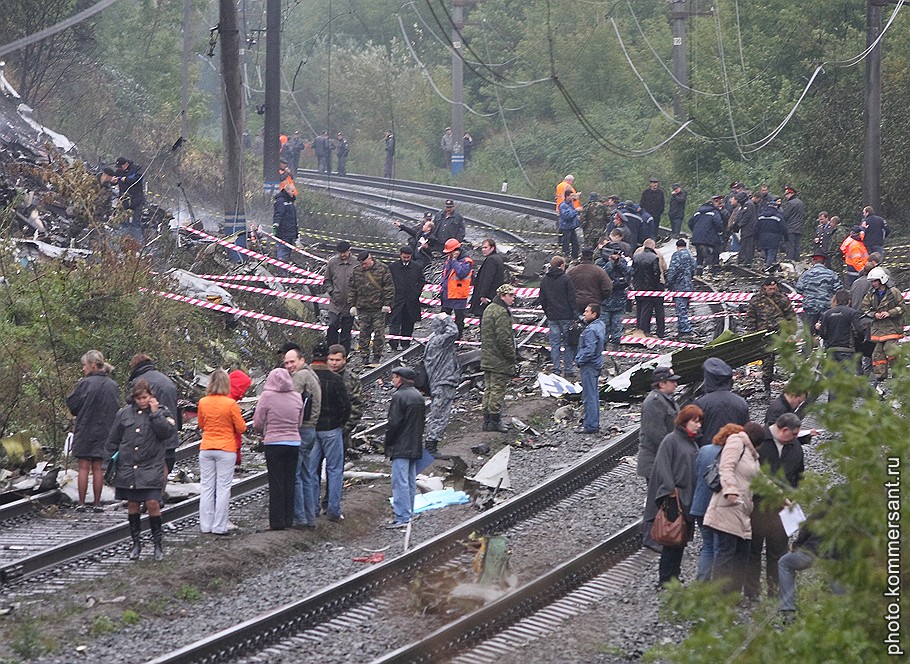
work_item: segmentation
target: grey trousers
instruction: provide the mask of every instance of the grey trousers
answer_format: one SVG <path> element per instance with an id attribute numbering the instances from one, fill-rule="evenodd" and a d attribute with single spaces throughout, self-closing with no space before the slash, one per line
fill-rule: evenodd
<path id="1" fill-rule="evenodd" d="M 433 394 L 428 419 L 425 430 L 425 439 L 428 441 L 440 441 L 451 418 L 452 410 L 452 405 L 454 400 L 456 388 L 455 386 L 444 385 L 433 387 Z"/>

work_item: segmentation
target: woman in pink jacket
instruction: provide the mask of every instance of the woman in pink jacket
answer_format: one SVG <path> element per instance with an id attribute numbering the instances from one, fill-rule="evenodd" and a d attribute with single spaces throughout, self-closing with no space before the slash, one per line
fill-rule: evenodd
<path id="1" fill-rule="evenodd" d="M 290 373 L 285 368 L 275 368 L 270 373 L 254 414 L 253 427 L 256 431 L 262 432 L 269 479 L 269 524 L 271 530 L 283 530 L 293 525 L 296 471 L 301 440 L 299 430 L 303 420 L 303 406 L 301 394 L 294 389 Z"/>

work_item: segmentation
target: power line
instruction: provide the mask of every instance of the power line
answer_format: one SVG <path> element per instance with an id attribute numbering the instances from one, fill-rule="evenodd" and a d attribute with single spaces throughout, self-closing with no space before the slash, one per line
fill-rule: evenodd
<path id="1" fill-rule="evenodd" d="M 102 0 L 91 7 L 90 7 L 54 25 L 33 34 L 12 42 L 0 47 L 0 57 L 51 36 L 69 28 L 93 16 L 119 0 Z"/>
<path id="2" fill-rule="evenodd" d="M 742 150 L 739 139 L 736 133 L 736 126 L 733 116 L 732 107 L 730 99 L 730 90 L 724 52 L 723 48 L 722 33 L 718 8 L 715 8 L 714 13 L 716 27 L 718 46 L 718 51 L 720 59 L 725 91 L 725 104 L 735 145 L 741 157 L 745 159 L 745 155 Z"/>

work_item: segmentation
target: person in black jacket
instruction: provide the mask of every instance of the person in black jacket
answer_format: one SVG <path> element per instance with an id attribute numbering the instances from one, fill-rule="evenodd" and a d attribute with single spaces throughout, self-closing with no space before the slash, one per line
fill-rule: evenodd
<path id="1" fill-rule="evenodd" d="M 652 177 L 649 183 L 649 188 L 643 191 L 640 198 L 640 206 L 650 214 L 654 220 L 655 228 L 660 226 L 660 221 L 665 208 L 665 195 L 663 191 L 659 186 L 659 179 Z"/>
<path id="2" fill-rule="evenodd" d="M 141 225 L 142 212 L 145 201 L 145 184 L 141 167 L 131 160 L 121 156 L 116 161 L 116 169 L 111 180 L 112 184 L 117 184 L 122 208 L 131 211 L 131 218 L 129 222 L 124 223 L 123 227 L 127 234 L 132 236 L 141 242 L 143 238 L 143 231 Z"/>
<path id="3" fill-rule="evenodd" d="M 338 162 L 337 165 L 337 175 L 342 176 L 346 176 L 346 164 L 349 152 L 349 143 L 344 136 L 342 132 L 338 131 L 336 138 L 336 146 Z"/>
<path id="4" fill-rule="evenodd" d="M 765 426 L 769 426 L 777 421 L 780 416 L 786 413 L 796 413 L 803 405 L 806 402 L 808 395 L 805 391 L 799 392 L 793 392 L 788 388 L 771 402 L 766 412 L 764 420 Z"/>
<path id="5" fill-rule="evenodd" d="M 310 481 L 314 494 L 314 504 L 318 504 L 320 492 L 322 460 L 326 461 L 326 478 L 328 493 L 327 517 L 332 521 L 342 521 L 341 500 L 344 462 L 343 427 L 350 415 L 350 399 L 343 378 L 327 365 L 328 347 L 324 342 L 313 347 L 311 368 L 320 380 L 321 398 L 320 414 L 316 424 L 316 441 L 311 452 L 308 468 Z"/>
<path id="6" fill-rule="evenodd" d="M 424 398 L 413 385 L 417 374 L 409 367 L 398 367 L 392 370 L 392 381 L 396 391 L 393 395 L 390 403 L 385 438 L 385 454 L 391 459 L 392 471 L 392 499 L 394 519 L 386 524 L 388 528 L 400 528 L 407 527 L 413 515 L 414 500 L 416 493 L 416 475 L 417 463 L 423 454 L 423 438 L 425 422 L 425 407 Z"/>
<path id="7" fill-rule="evenodd" d="M 703 385 L 704 393 L 693 402 L 704 411 L 704 420 L 701 431 L 700 446 L 711 444 L 715 435 L 726 424 L 732 423 L 744 426 L 749 420 L 749 406 L 744 398 L 732 392 L 733 378 L 732 368 L 725 362 L 718 358 L 710 357 L 703 363 Z"/>
<path id="8" fill-rule="evenodd" d="M 411 227 L 401 222 L 397 221 L 392 222 L 398 229 L 407 233 L 410 237 L 408 243 L 411 248 L 414 260 L 424 267 L 433 260 L 433 251 L 442 247 L 436 247 L 436 241 L 433 232 L 435 225 L 432 212 L 425 212 L 423 221 Z"/>
<path id="9" fill-rule="evenodd" d="M 552 257 L 548 271 L 541 280 L 539 302 L 547 318 L 551 348 L 551 360 L 553 364 L 553 374 L 562 375 L 564 370 L 566 378 L 574 378 L 573 362 L 577 348 L 577 338 L 573 340 L 566 336 L 573 322 L 578 326 L 578 320 L 574 310 L 575 300 L 575 290 L 572 282 L 565 272 L 565 260 L 560 254 Z"/>
<path id="10" fill-rule="evenodd" d="M 634 289 L 644 291 L 664 291 L 660 261 L 660 257 L 656 252 L 654 240 L 649 238 L 644 243 L 642 251 L 634 255 L 632 262 Z M 651 332 L 651 320 L 653 315 L 656 322 L 656 333 L 659 338 L 665 337 L 665 319 L 664 300 L 663 295 L 657 296 L 636 296 L 637 327 L 649 337 Z"/>
<path id="11" fill-rule="evenodd" d="M 697 261 L 697 276 L 701 276 L 707 267 L 708 271 L 718 263 L 718 253 L 722 244 L 722 237 L 725 227 L 725 221 L 721 212 L 724 196 L 716 195 L 699 207 L 689 220 L 688 225 L 692 233 L 691 243 L 696 247 Z"/>
<path id="12" fill-rule="evenodd" d="M 81 357 L 83 376 L 66 400 L 69 410 L 76 418 L 73 436 L 72 453 L 78 460 L 78 501 L 77 512 L 85 511 L 85 500 L 87 491 L 89 470 L 92 474 L 94 502 L 92 511 L 102 513 L 101 497 L 104 481 L 102 461 L 111 424 L 119 408 L 118 385 L 109 377 L 114 368 L 106 362 L 100 351 L 90 350 Z"/>
<path id="13" fill-rule="evenodd" d="M 668 214 L 670 222 L 672 235 L 679 235 L 681 231 L 683 221 L 685 214 L 685 206 L 687 198 L 687 193 L 678 182 L 671 185 L 671 194 Z"/>
<path id="14" fill-rule="evenodd" d="M 865 206 L 862 212 L 863 220 L 861 225 L 864 230 L 863 242 L 867 248 L 870 254 L 876 252 L 884 257 L 884 241 L 888 234 L 889 228 L 885 219 L 875 213 L 873 206 Z"/>
<path id="15" fill-rule="evenodd" d="M 778 252 L 782 243 L 788 242 L 789 234 L 787 224 L 779 210 L 779 199 L 772 199 L 772 201 L 761 208 L 756 221 L 756 235 L 758 248 L 762 251 L 766 267 L 776 262 Z"/>
<path id="16" fill-rule="evenodd" d="M 389 323 L 389 336 L 412 337 L 415 324 L 419 321 L 421 309 L 420 296 L 424 286 L 423 266 L 413 259 L 413 249 L 408 246 L 401 246 L 400 251 L 400 260 L 390 264 L 389 269 L 395 289 L 395 295 L 392 306 L 392 311 Z M 403 339 L 389 338 L 389 344 L 393 351 L 410 347 L 410 338 Z"/>
<path id="17" fill-rule="evenodd" d="M 455 239 L 463 243 L 465 236 L 465 223 L 462 215 L 456 211 L 454 201 L 450 199 L 445 201 L 445 207 L 436 214 L 434 218 L 435 227 L 432 236 L 437 246 L 442 247 L 450 239 Z"/>
<path id="18" fill-rule="evenodd" d="M 175 428 L 171 435 L 165 442 L 165 465 L 161 499 L 163 503 L 167 480 L 167 476 L 174 468 L 176 456 L 176 449 L 180 443 L 179 433 L 182 428 L 182 414 L 178 407 L 178 399 L 176 385 L 170 378 L 158 370 L 151 357 L 144 353 L 137 353 L 130 361 L 129 391 L 138 379 L 144 379 L 149 385 L 155 398 L 168 410 L 175 421 Z M 131 403 L 131 397 L 127 396 L 127 402 Z"/>
<path id="19" fill-rule="evenodd" d="M 787 552 L 788 539 L 778 514 L 784 504 L 774 498 L 755 496 L 751 519 L 752 530 L 751 551 L 746 577 L 745 590 L 746 596 L 759 597 L 762 548 L 765 548 L 768 595 L 776 595 L 778 591 L 778 561 Z M 760 463 L 765 474 L 789 488 L 796 489 L 805 471 L 803 449 L 797 439 L 801 426 L 801 419 L 795 413 L 785 413 L 779 417 L 775 423 L 765 429 L 765 436 L 758 450 Z"/>
<path id="20" fill-rule="evenodd" d="M 485 238 L 481 245 L 481 251 L 485 258 L 475 276 L 473 284 L 473 291 L 469 306 L 471 313 L 476 316 L 481 316 L 483 311 L 496 295 L 496 289 L 506 281 L 506 270 L 503 255 L 498 253 L 496 243 L 492 238 Z"/>
<path id="21" fill-rule="evenodd" d="M 295 203 L 297 195 L 297 191 L 292 180 L 286 179 L 281 183 L 279 191 L 275 197 L 273 215 L 273 228 L 276 237 L 292 245 L 296 244 L 299 230 Z M 278 260 L 285 261 L 291 256 L 292 249 L 281 243 L 277 243 L 276 250 L 276 256 Z"/>
<path id="22" fill-rule="evenodd" d="M 857 353 L 857 339 L 865 339 L 865 329 L 863 320 L 859 312 L 850 305 L 851 293 L 843 289 L 836 292 L 832 299 L 832 307 L 823 313 L 817 326 L 819 336 L 824 340 L 826 350 L 831 352 L 834 360 L 844 364 L 847 371 L 854 373 L 859 370 L 859 365 Z M 834 396 L 829 389 L 829 401 L 834 401 Z"/>

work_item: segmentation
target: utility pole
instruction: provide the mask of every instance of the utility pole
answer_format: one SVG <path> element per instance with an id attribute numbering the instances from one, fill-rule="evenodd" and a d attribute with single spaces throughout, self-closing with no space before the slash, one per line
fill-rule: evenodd
<path id="1" fill-rule="evenodd" d="M 193 44 L 192 7 L 192 0 L 184 0 L 183 9 L 183 57 L 181 101 L 181 121 L 180 150 L 178 157 L 178 167 L 180 184 L 183 185 L 183 163 L 187 148 L 186 144 L 188 140 L 188 111 L 190 92 L 190 66 L 193 56 L 192 48 Z M 184 213 L 185 208 L 184 201 L 185 196 L 180 196 L 177 215 L 178 223 L 182 223 L 186 217 Z M 186 204 L 186 211 L 192 219 L 192 212 Z"/>
<path id="2" fill-rule="evenodd" d="M 453 47 L 452 60 L 452 98 L 451 121 L 453 148 L 451 159 L 451 170 L 453 174 L 461 173 L 464 168 L 464 156 L 462 150 L 458 147 L 463 144 L 464 129 L 463 80 L 463 45 L 461 33 L 464 27 L 464 5 L 468 4 L 471 0 L 452 0 L 453 7 L 452 11 L 453 25 L 451 39 Z"/>
<path id="3" fill-rule="evenodd" d="M 265 102 L 263 148 L 263 173 L 264 193 L 268 196 L 277 192 L 279 181 L 278 169 L 279 163 L 280 103 L 280 43 L 281 21 L 281 0 L 267 0 L 266 17 L 266 59 Z"/>
<path id="4" fill-rule="evenodd" d="M 223 205 L 224 211 L 223 234 L 228 235 L 240 233 L 235 243 L 246 247 L 246 223 L 241 175 L 242 155 L 242 90 L 239 52 L 240 38 L 235 0 L 219 0 L 219 31 L 221 42 L 222 112 L 222 133 L 224 149 L 224 174 Z M 232 256 L 236 261 L 240 256 Z"/>
<path id="5" fill-rule="evenodd" d="M 686 29 L 686 19 L 697 16 L 713 16 L 713 9 L 702 11 L 687 11 L 687 0 L 669 0 L 671 4 L 670 21 L 673 35 L 672 70 L 678 86 L 678 91 L 674 98 L 674 112 L 678 120 L 684 120 L 683 98 L 685 99 L 688 86 L 687 42 Z"/>
<path id="6" fill-rule="evenodd" d="M 882 122 L 881 103 L 881 41 L 869 53 L 865 60 L 866 73 L 864 91 L 864 128 L 862 182 L 862 193 L 863 205 L 871 205 L 877 213 L 881 214 L 881 126 Z M 882 25 L 882 8 L 889 0 L 867 0 L 867 47 L 872 45 L 881 33 Z"/>

